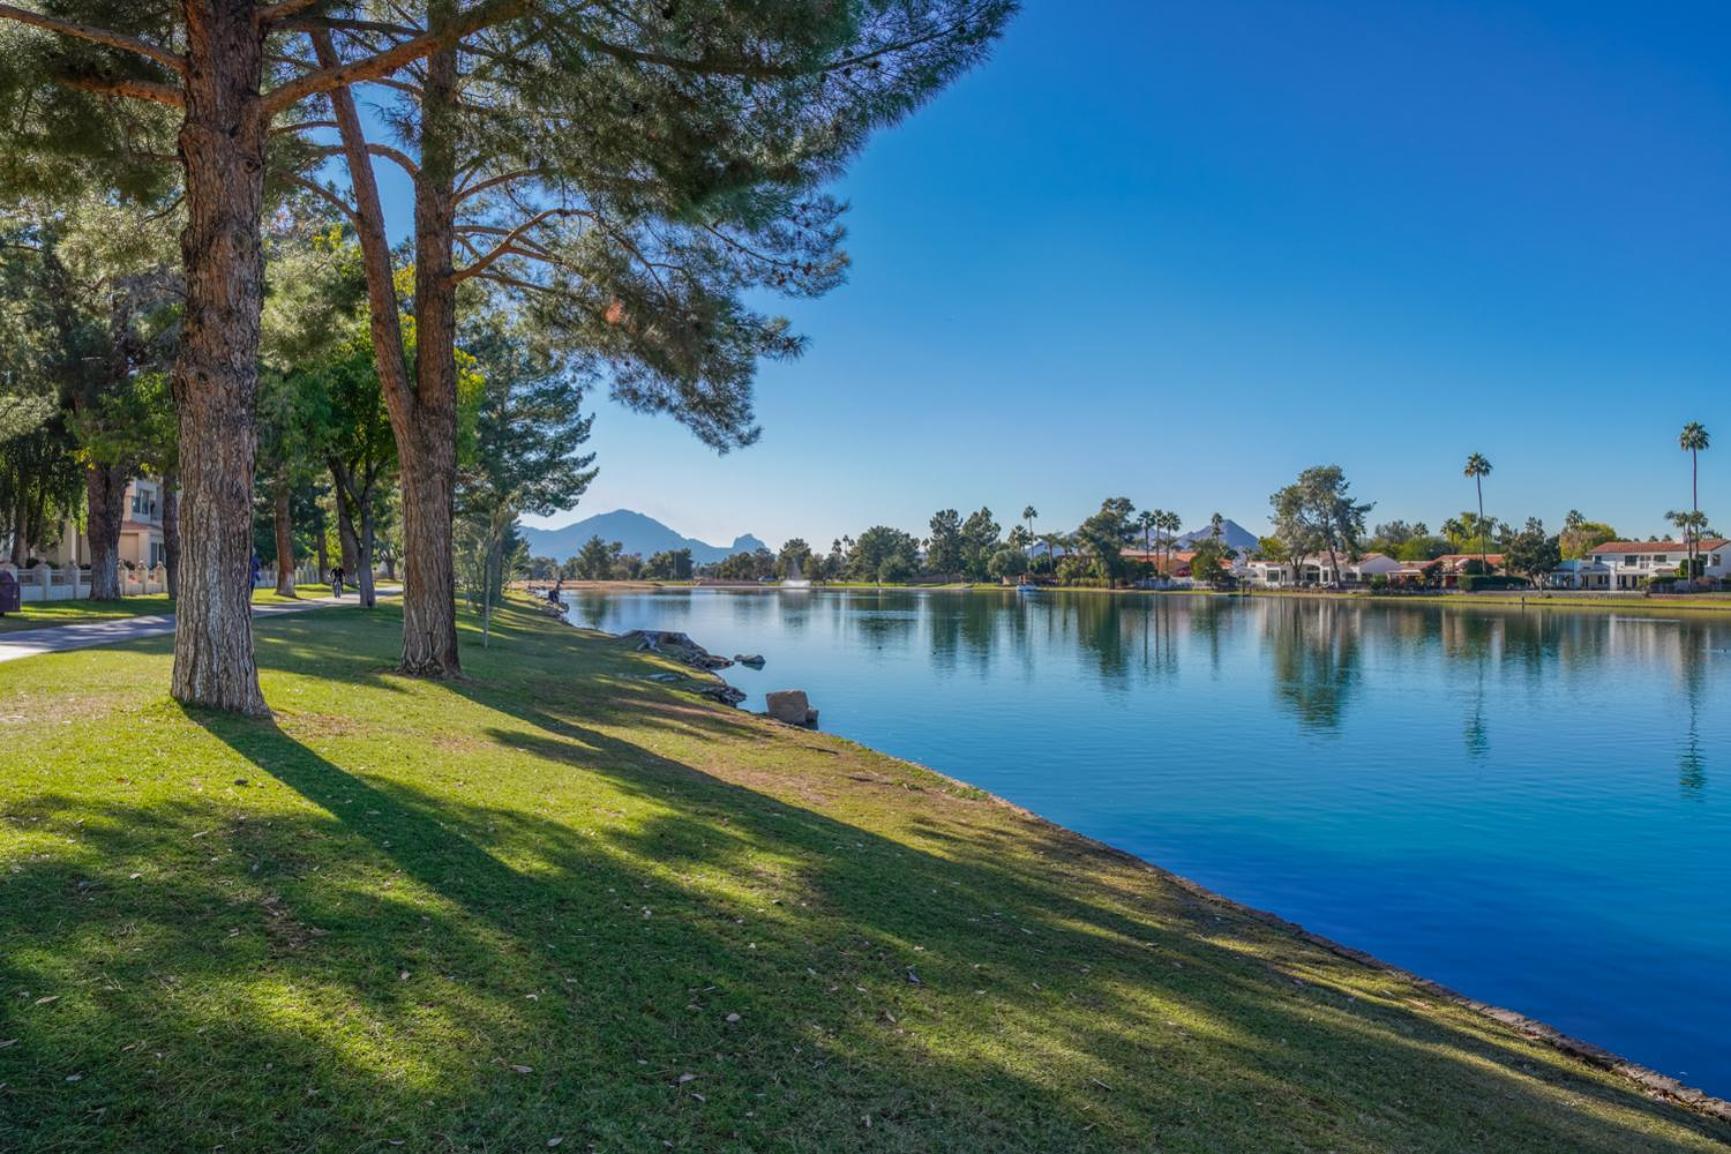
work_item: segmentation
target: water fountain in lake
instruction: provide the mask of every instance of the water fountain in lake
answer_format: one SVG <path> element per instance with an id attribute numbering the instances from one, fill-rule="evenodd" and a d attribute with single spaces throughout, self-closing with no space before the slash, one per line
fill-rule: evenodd
<path id="1" fill-rule="evenodd" d="M 806 590 L 812 588 L 812 582 L 802 576 L 802 572 L 798 559 L 795 557 L 791 559 L 787 577 L 782 580 L 779 587 L 783 589 Z"/>

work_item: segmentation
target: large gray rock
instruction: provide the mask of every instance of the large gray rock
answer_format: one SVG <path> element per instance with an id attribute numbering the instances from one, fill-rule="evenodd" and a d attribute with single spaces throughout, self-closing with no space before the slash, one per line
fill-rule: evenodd
<path id="1" fill-rule="evenodd" d="M 799 690 L 769 692 L 766 696 L 767 715 L 773 719 L 790 725 L 803 726 L 812 726 L 816 724 L 818 716 L 817 710 L 811 708 L 806 692 Z"/>
<path id="2" fill-rule="evenodd" d="M 730 667 L 734 663 L 728 658 L 712 654 L 683 632 L 634 630 L 621 635 L 621 640 L 632 643 L 637 650 L 655 652 L 693 667 L 712 671 Z"/>
<path id="3" fill-rule="evenodd" d="M 704 696 L 730 706 L 737 706 L 746 700 L 747 695 L 743 691 L 724 683 L 700 687 L 697 692 Z"/>

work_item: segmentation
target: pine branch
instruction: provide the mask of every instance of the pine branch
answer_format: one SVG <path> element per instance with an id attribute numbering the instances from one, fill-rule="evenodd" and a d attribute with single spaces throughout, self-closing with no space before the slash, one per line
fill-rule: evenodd
<path id="1" fill-rule="evenodd" d="M 589 214 L 573 209 L 547 209 L 535 214 L 521 224 L 505 233 L 500 241 L 483 257 L 453 274 L 453 282 L 458 283 L 484 272 L 499 259 L 507 255 L 535 255 L 514 247 L 516 241 L 533 228 L 549 219 L 560 216 Z"/>
<path id="2" fill-rule="evenodd" d="M 173 52 L 147 41 L 99 27 L 56 18 L 8 4 L 0 3 L 0 19 L 7 19 L 69 37 L 140 55 L 184 77 L 186 67 L 184 59 Z"/>
<path id="3" fill-rule="evenodd" d="M 315 194 L 344 215 L 347 220 L 358 227 L 360 223 L 359 214 L 354 208 L 330 189 L 298 173 L 291 173 L 287 175 L 292 183 Z"/>
<path id="4" fill-rule="evenodd" d="M 950 24 L 920 35 L 882 45 L 875 49 L 832 61 L 816 69 L 783 66 L 738 58 L 704 57 L 686 58 L 629 48 L 592 35 L 579 34 L 576 39 L 592 49 L 625 61 L 705 74 L 769 80 L 791 78 L 810 74 L 842 72 L 888 55 L 920 48 L 966 30 L 969 17 L 965 16 Z"/>
<path id="5" fill-rule="evenodd" d="M 308 120 L 273 127 L 270 131 L 272 135 L 285 134 L 314 129 L 335 129 L 339 126 L 335 120 Z"/>
<path id="6" fill-rule="evenodd" d="M 507 275 L 490 271 L 483 273 L 477 274 L 478 279 L 484 280 L 504 286 L 541 294 L 550 294 L 556 291 L 548 287 Z"/>
<path id="7" fill-rule="evenodd" d="M 420 170 L 419 165 L 405 153 L 398 149 L 387 145 L 369 142 L 368 149 L 371 154 L 391 160 L 412 177 L 418 177 Z"/>
<path id="8" fill-rule="evenodd" d="M 419 166 L 405 153 L 393 147 L 379 143 L 367 142 L 366 149 L 370 154 L 391 160 L 411 176 L 419 176 Z M 345 146 L 338 144 L 317 147 L 314 152 L 320 155 L 332 156 L 346 154 L 347 150 Z M 334 122 L 330 122 L 329 127 L 338 127 Z"/>
<path id="9" fill-rule="evenodd" d="M 376 21 L 314 16 L 288 18 L 280 21 L 281 27 L 288 31 L 312 31 L 319 30 L 339 32 L 369 32 L 398 37 L 410 37 L 421 35 L 425 30 L 412 26 Z"/>
<path id="10" fill-rule="evenodd" d="M 322 69 L 282 84 L 264 96 L 266 111 L 276 112 L 310 96 L 340 87 L 377 80 L 454 43 L 478 30 L 523 14 L 529 0 L 485 0 L 435 32 L 423 33 L 383 51 L 356 61 Z"/>
<path id="11" fill-rule="evenodd" d="M 92 77 L 60 77 L 57 82 L 64 86 L 97 94 L 132 98 L 179 109 L 184 107 L 184 95 L 180 89 L 172 85 L 139 80 L 119 79 L 100 79 Z"/>
<path id="12" fill-rule="evenodd" d="M 474 243 L 467 238 L 471 236 L 486 236 L 503 237 L 509 235 L 512 230 L 501 227 L 475 224 L 459 224 L 454 229 L 456 237 L 477 260 L 483 255 Z M 521 235 L 510 241 L 513 253 L 553 262 L 556 258 L 550 249 L 538 242 Z"/>
<path id="13" fill-rule="evenodd" d="M 323 0 L 280 0 L 255 12 L 254 19 L 261 24 L 277 23 L 288 19 L 325 1 Z"/>
<path id="14" fill-rule="evenodd" d="M 462 189 L 457 193 L 457 201 L 461 202 L 495 187 L 542 174 L 544 170 L 537 168 L 525 168 L 507 172 L 486 179 Z"/>

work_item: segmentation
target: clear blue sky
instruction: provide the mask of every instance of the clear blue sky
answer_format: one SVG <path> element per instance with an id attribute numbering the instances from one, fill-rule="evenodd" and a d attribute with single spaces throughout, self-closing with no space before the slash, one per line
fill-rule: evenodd
<path id="1" fill-rule="evenodd" d="M 851 202 L 851 282 L 825 299 L 786 309 L 813 344 L 801 362 L 766 368 L 760 386 L 761 444 L 718 458 L 669 421 L 632 416 L 601 400 L 593 443 L 603 471 L 573 517 L 630 506 L 704 539 L 806 537 L 815 547 L 878 522 L 921 532 L 934 509 L 991 507 L 1006 525 L 1032 502 L 1046 527 L 1071 527 L 1109 495 L 1178 510 L 1190 528 L 1216 511 L 1265 532 L 1268 494 L 1309 464 L 1338 463 L 1381 518 L 1442 520 L 1472 503 L 1461 461 L 1480 450 L 1496 465 L 1485 489 L 1489 513 L 1558 523 L 1570 507 L 1644 537 L 1688 499 L 1688 463 L 1675 438 L 1685 420 L 1703 420 L 1724 446 L 1703 458 L 1703 507 L 1731 528 L 1731 5 L 1599 3 L 1030 0 L 993 59 L 861 156 L 840 189 Z"/>

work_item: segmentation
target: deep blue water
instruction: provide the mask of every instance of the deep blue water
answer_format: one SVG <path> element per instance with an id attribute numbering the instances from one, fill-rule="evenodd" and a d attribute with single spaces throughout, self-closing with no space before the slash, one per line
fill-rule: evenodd
<path id="1" fill-rule="evenodd" d="M 568 595 L 571 620 L 610 631 L 644 627 L 684 630 L 715 653 L 764 653 L 766 669 L 725 671 L 760 710 L 764 690 L 807 689 L 826 729 L 919 761 L 1261 908 L 1490 1002 L 1516 1009 L 1722 1096 L 1731 1091 L 1731 722 L 1731 621 L 1675 620 L 1598 611 L 1529 611 L 1288 599 L 886 591 L 800 593 L 697 591 Z"/>

